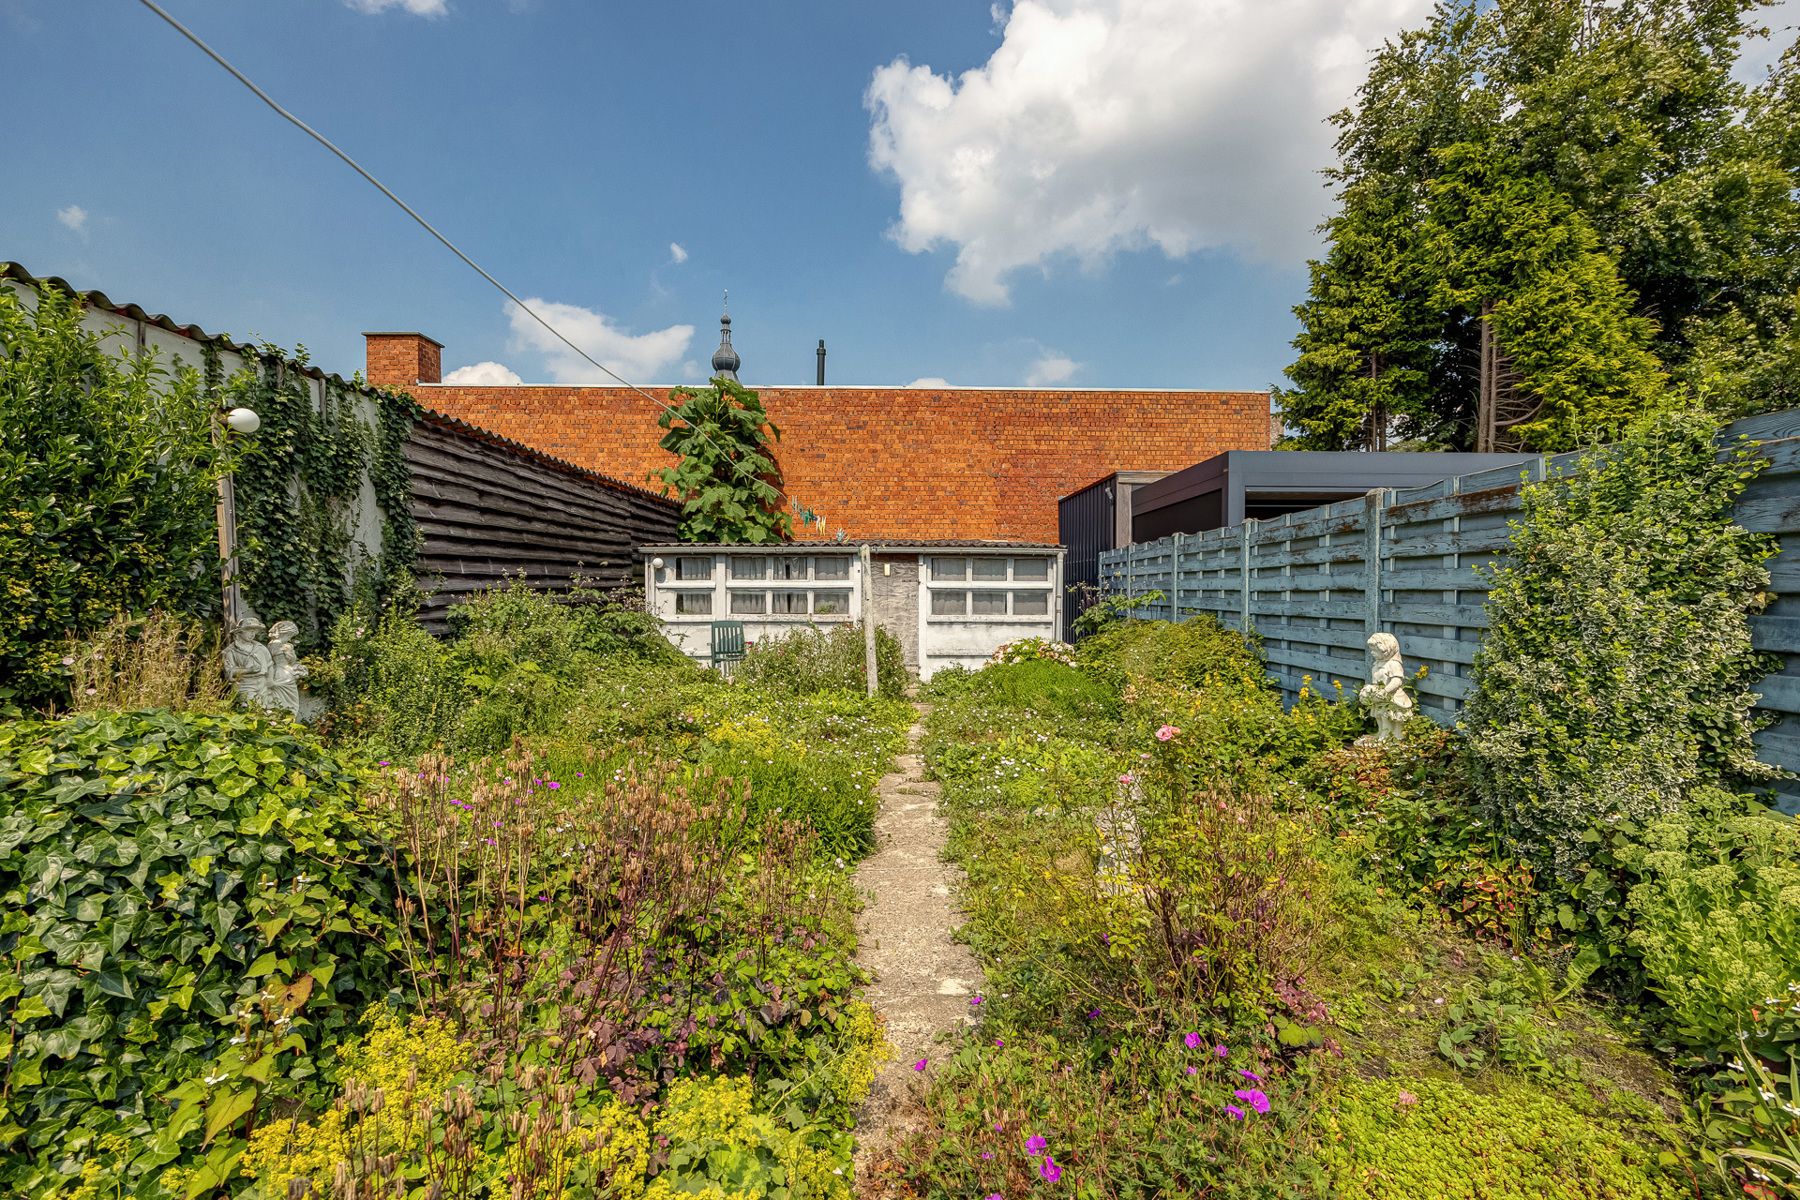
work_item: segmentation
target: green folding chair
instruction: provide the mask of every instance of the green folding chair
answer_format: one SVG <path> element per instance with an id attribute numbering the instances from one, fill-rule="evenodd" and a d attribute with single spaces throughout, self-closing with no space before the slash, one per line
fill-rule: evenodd
<path id="1" fill-rule="evenodd" d="M 745 628 L 743 622 L 734 620 L 720 620 L 711 623 L 711 652 L 710 665 L 724 675 L 730 675 L 734 666 L 744 658 L 746 653 Z"/>

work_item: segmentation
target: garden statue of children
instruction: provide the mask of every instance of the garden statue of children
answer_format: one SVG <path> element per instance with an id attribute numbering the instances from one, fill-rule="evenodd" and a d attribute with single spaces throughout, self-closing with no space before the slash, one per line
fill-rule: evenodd
<path id="1" fill-rule="evenodd" d="M 293 621 L 283 620 L 275 623 L 269 630 L 268 652 L 273 663 L 270 683 L 260 701 L 268 707 L 283 709 L 297 716 L 300 711 L 299 683 L 309 672 L 299 661 L 294 644 L 300 630 Z"/>
<path id="2" fill-rule="evenodd" d="M 1373 656 L 1372 681 L 1359 689 L 1359 698 L 1375 719 L 1376 731 L 1373 736 L 1359 739 L 1359 744 L 1373 744 L 1396 740 L 1403 736 L 1404 727 L 1414 712 L 1414 701 L 1406 689 L 1406 675 L 1398 642 L 1393 634 L 1378 631 L 1367 639 L 1367 644 Z"/>
<path id="3" fill-rule="evenodd" d="M 258 704 L 267 703 L 263 698 L 274 674 L 274 663 L 269 650 L 259 639 L 265 628 L 261 621 L 253 617 L 244 617 L 232 624 L 229 639 L 223 650 L 223 675 L 238 692 Z"/>

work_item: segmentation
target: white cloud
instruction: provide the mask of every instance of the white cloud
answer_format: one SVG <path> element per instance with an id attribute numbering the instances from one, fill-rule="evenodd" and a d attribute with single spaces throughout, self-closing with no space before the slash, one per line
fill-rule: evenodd
<path id="1" fill-rule="evenodd" d="M 631 334 L 618 327 L 606 315 L 578 306 L 528 297 L 525 302 L 573 343 L 635 385 L 649 382 L 680 361 L 695 333 L 693 325 L 681 324 L 641 334 Z M 539 354 L 551 379 L 558 384 L 616 384 L 615 380 L 582 358 L 516 305 L 507 304 L 512 331 L 511 349 Z"/>
<path id="2" fill-rule="evenodd" d="M 56 213 L 57 220 L 69 230 L 79 233 L 84 232 L 89 215 L 85 209 L 78 205 L 73 204 L 60 209 Z"/>
<path id="3" fill-rule="evenodd" d="M 875 71 L 864 100 L 872 116 L 869 161 L 900 184 L 899 216 L 889 235 L 910 253 L 953 244 L 958 252 L 947 286 L 975 302 L 1006 303 L 1009 273 L 1067 255 L 1094 269 L 1118 251 L 1153 246 L 1172 258 L 1220 246 L 1257 258 L 1295 263 L 1312 248 L 1329 199 L 1317 172 L 1331 162 L 1331 131 L 1324 118 L 1348 102 L 1365 75 L 1369 55 L 1383 40 L 1427 17 L 1433 0 L 1018 0 L 1006 18 L 1001 43 L 986 63 L 954 78 L 899 58 Z"/>
<path id="4" fill-rule="evenodd" d="M 376 14 L 392 8 L 397 8 L 413 15 L 435 17 L 447 15 L 447 0 L 345 0 L 346 4 L 353 9 L 368 14 Z"/>
<path id="5" fill-rule="evenodd" d="M 442 382 L 448 384 L 474 386 L 522 385 L 523 379 L 508 367 L 495 361 L 484 361 L 458 368 L 443 376 Z"/>
<path id="6" fill-rule="evenodd" d="M 1764 81 L 1770 68 L 1796 39 L 1796 30 L 1800 25 L 1800 0 L 1778 0 L 1767 7 L 1753 11 L 1744 18 L 1750 25 L 1769 30 L 1768 38 L 1747 38 L 1740 44 L 1740 55 L 1732 74 L 1741 82 L 1754 86 Z"/>
<path id="7" fill-rule="evenodd" d="M 932 389 L 950 387 L 948 381 L 941 377 L 921 377 L 907 384 L 907 388 L 925 388 Z"/>
<path id="8" fill-rule="evenodd" d="M 1052 386 L 1067 382 L 1074 374 L 1081 364 L 1063 354 L 1050 351 L 1039 356 L 1027 369 L 1025 380 L 1027 386 L 1034 387 Z"/>
<path id="9" fill-rule="evenodd" d="M 687 261 L 689 254 L 682 245 L 677 242 L 671 242 L 669 246 L 671 264 L 679 265 Z"/>

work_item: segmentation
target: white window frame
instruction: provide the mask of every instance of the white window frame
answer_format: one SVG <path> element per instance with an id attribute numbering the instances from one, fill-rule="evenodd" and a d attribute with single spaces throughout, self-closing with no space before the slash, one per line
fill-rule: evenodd
<path id="1" fill-rule="evenodd" d="M 730 613 L 732 595 L 746 593 L 763 593 L 763 612 L 759 614 L 736 614 L 741 619 L 781 624 L 801 624 L 817 622 L 849 622 L 855 619 L 858 583 L 854 557 L 843 553 L 821 554 L 722 554 L 726 567 L 718 576 L 723 586 L 725 612 Z M 805 612 L 776 611 L 774 596 L 776 592 L 806 594 Z M 734 579 L 732 563 L 759 557 L 765 564 L 760 578 Z M 822 558 L 843 560 L 846 572 L 840 577 L 818 578 L 818 561 Z M 820 613 L 818 609 L 820 593 L 841 594 L 845 597 L 842 611 Z M 789 575 L 777 563 L 796 563 L 804 564 L 800 573 Z"/>
<path id="2" fill-rule="evenodd" d="M 993 555 L 965 551 L 925 555 L 920 577 L 925 592 L 920 619 L 929 624 L 968 622 L 992 624 L 1051 623 L 1057 619 L 1055 596 L 1057 569 L 1055 556 L 1051 554 Z M 934 594 L 948 592 L 968 593 L 961 614 L 939 615 L 934 612 Z M 974 596 L 976 592 L 1004 593 L 1007 598 L 1004 613 L 974 613 Z M 1015 610 L 1018 592 L 1042 592 L 1045 597 L 1045 611 L 1041 613 L 1020 613 Z M 936 566 L 939 559 L 960 559 L 966 564 L 962 578 L 938 579 Z M 974 564 L 979 561 L 1002 562 L 1007 566 L 1003 576 L 989 579 L 976 579 Z M 1042 579 L 1016 579 L 1018 563 L 1022 560 L 1044 563 L 1044 574 Z"/>

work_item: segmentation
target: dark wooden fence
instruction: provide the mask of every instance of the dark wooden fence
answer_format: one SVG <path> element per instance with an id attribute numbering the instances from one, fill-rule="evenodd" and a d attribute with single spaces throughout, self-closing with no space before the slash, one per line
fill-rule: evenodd
<path id="1" fill-rule="evenodd" d="M 542 590 L 566 590 L 579 579 L 608 590 L 641 582 L 638 546 L 675 541 L 680 507 L 671 500 L 538 452 L 450 417 L 428 413 L 417 425 L 405 452 L 412 474 L 412 512 L 423 540 L 415 571 L 428 596 L 419 616 L 434 633 L 446 631 L 448 609 L 473 593 L 516 579 Z"/>

